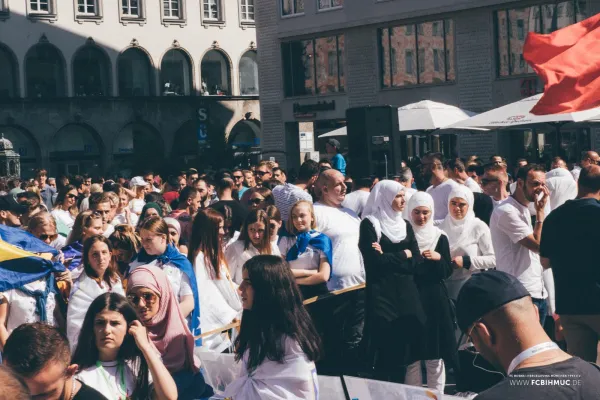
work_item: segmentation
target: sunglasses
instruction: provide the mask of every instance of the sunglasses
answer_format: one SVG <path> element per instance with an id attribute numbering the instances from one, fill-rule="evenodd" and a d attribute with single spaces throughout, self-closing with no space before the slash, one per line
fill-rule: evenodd
<path id="1" fill-rule="evenodd" d="M 482 185 L 486 185 L 493 182 L 497 182 L 500 180 L 496 179 L 488 179 L 485 178 L 481 179 L 481 181 Z"/>
<path id="2" fill-rule="evenodd" d="M 128 295 L 127 298 L 129 302 L 137 306 L 139 303 L 141 299 L 143 299 L 145 304 L 148 305 L 152 305 L 157 301 L 158 297 L 156 294 L 152 293 L 144 293 L 140 296 L 136 295 Z"/>
<path id="3" fill-rule="evenodd" d="M 234 174 L 233 178 L 236 180 L 238 180 L 243 179 L 243 176 L 235 176 Z"/>
<path id="4" fill-rule="evenodd" d="M 262 177 L 263 176 L 269 173 L 270 172 L 260 171 L 255 171 L 255 174 Z"/>
<path id="5" fill-rule="evenodd" d="M 67 194 L 66 197 L 70 199 L 73 198 L 77 198 L 77 195 L 71 194 Z"/>
<path id="6" fill-rule="evenodd" d="M 39 236 L 39 239 L 43 241 L 50 239 L 52 241 L 56 239 L 58 235 L 57 233 L 49 235 L 47 234 L 43 234 Z"/>
<path id="7" fill-rule="evenodd" d="M 247 202 L 250 204 L 254 204 L 257 205 L 262 203 L 264 200 L 265 199 L 261 199 L 255 198 L 256 199 L 251 199 Z"/>

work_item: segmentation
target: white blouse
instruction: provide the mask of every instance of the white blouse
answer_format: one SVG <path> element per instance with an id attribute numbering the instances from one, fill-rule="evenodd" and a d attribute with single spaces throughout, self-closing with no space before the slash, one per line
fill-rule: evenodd
<path id="1" fill-rule="evenodd" d="M 82 273 L 74 282 L 71 291 L 67 313 L 67 334 L 71 347 L 71 351 L 75 350 L 78 341 L 79 335 L 85 316 L 90 305 L 98 296 L 108 292 L 114 292 L 126 296 L 120 279 L 113 283 L 111 288 L 104 280 L 99 284 L 85 273 Z"/>
<path id="2" fill-rule="evenodd" d="M 255 256 L 260 255 L 260 253 L 252 243 L 249 243 L 248 249 L 244 249 L 244 240 L 238 240 L 227 247 L 225 251 L 225 256 L 233 282 L 239 285 L 242 281 L 242 269 L 245 262 Z M 271 255 L 281 256 L 280 250 L 275 243 L 271 243 Z"/>
<path id="3" fill-rule="evenodd" d="M 0 297 L 4 296 L 8 305 L 8 314 L 6 324 L 8 335 L 19 326 L 26 323 L 40 322 L 39 316 L 36 312 L 36 302 L 34 297 L 29 296 L 17 289 L 12 289 L 5 292 L 0 293 Z M 49 292 L 46 304 L 47 323 L 51 325 L 55 326 L 54 312 L 56 304 L 55 294 Z M 33 291 L 39 290 L 40 291 L 46 291 L 46 278 L 23 285 L 26 288 Z"/>
<path id="4" fill-rule="evenodd" d="M 70 212 L 60 209 L 55 208 L 51 213 L 51 214 L 56 220 L 60 220 L 64 225 L 70 229 L 72 229 L 73 225 L 74 225 L 75 219 Z"/>
<path id="5" fill-rule="evenodd" d="M 220 278 L 216 278 L 214 270 L 206 265 L 203 252 L 199 252 L 194 263 L 194 268 L 197 281 L 201 312 L 200 315 L 200 327 L 203 332 L 207 332 L 221 327 L 231 323 L 233 319 L 241 317 L 242 309 L 241 300 L 237 292 L 237 285 L 232 282 L 226 265 L 221 265 L 220 272 Z M 219 353 L 230 347 L 231 342 L 226 333 L 222 333 L 203 338 L 203 342 L 202 351 L 213 351 Z"/>
<path id="6" fill-rule="evenodd" d="M 98 391 L 107 399 L 120 399 L 126 397 L 129 399 L 135 389 L 136 380 L 136 376 L 130 364 L 126 363 L 124 366 L 125 390 L 127 393 L 121 393 L 121 375 L 119 370 L 117 361 L 101 362 L 102 368 L 95 366 L 84 369 L 77 374 L 77 379 Z M 152 375 L 148 374 L 150 380 Z"/>
<path id="7" fill-rule="evenodd" d="M 303 253 L 299 254 L 297 259 L 289 262 L 291 269 L 306 270 L 318 270 L 322 261 L 327 259 L 325 253 L 321 250 L 315 248 L 309 244 Z M 283 258 L 285 259 L 290 249 L 295 245 L 297 238 L 295 237 L 282 237 L 279 243 L 279 249 Z"/>

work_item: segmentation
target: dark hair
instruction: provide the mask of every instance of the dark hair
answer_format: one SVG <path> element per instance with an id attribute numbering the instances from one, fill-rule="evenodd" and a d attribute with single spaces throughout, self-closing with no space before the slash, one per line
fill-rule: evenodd
<path id="1" fill-rule="evenodd" d="M 234 183 L 232 179 L 230 178 L 223 178 L 218 181 L 217 182 L 215 186 L 217 192 L 221 192 L 228 189 L 231 190 L 234 188 Z"/>
<path id="2" fill-rule="evenodd" d="M 92 193 L 89 198 L 89 208 L 92 210 L 96 210 L 96 209 L 99 204 L 106 203 L 110 203 L 111 201 L 109 195 L 108 197 L 108 193 L 99 192 L 97 193 Z"/>
<path id="3" fill-rule="evenodd" d="M 179 205 L 185 204 L 186 203 L 188 199 L 195 199 L 199 192 L 195 187 L 190 186 L 186 186 L 183 190 L 181 190 L 179 197 Z"/>
<path id="4" fill-rule="evenodd" d="M 104 274 L 103 279 L 112 289 L 113 284 L 117 283 L 119 278 L 116 267 L 114 259 L 112 257 L 112 244 L 107 238 L 102 235 L 95 235 L 87 239 L 86 239 L 83 245 L 83 259 L 84 271 L 88 276 L 92 277 L 96 277 L 96 272 L 92 268 L 89 262 L 89 253 L 91 248 L 95 243 L 100 242 L 105 243 L 111 255 L 111 259 L 108 267 Z"/>
<path id="5" fill-rule="evenodd" d="M 278 222 L 282 222 L 282 219 L 281 214 L 279 210 L 276 206 L 272 205 L 266 207 L 265 211 L 270 219 L 271 219 Z"/>
<path id="6" fill-rule="evenodd" d="M 2 395 L 0 398 L 4 399 L 19 400 L 27 400 L 31 399 L 29 391 L 27 386 L 21 377 L 16 374 L 9 368 L 3 365 L 0 365 L 0 382 L 2 385 Z"/>
<path id="7" fill-rule="evenodd" d="M 14 372 L 22 377 L 29 378 L 34 376 L 38 373 L 51 362 L 58 362 L 63 363 L 67 368 L 71 357 L 68 340 L 62 332 L 57 328 L 46 323 L 36 322 L 21 325 L 14 330 L 8 338 L 4 347 L 3 355 L 3 359 Z"/>
<path id="8" fill-rule="evenodd" d="M 424 155 L 423 159 L 427 159 L 432 161 L 435 162 L 437 161 L 438 162 L 443 166 L 445 161 L 444 156 L 442 153 L 438 152 L 429 152 Z"/>
<path id="9" fill-rule="evenodd" d="M 288 263 L 278 256 L 260 255 L 254 257 L 245 263 L 243 267 L 248 273 L 249 280 L 255 294 L 252 309 L 243 311 L 240 332 L 235 342 L 235 358 L 239 361 L 248 351 L 247 367 L 248 371 L 253 371 L 267 359 L 272 361 L 283 362 L 285 355 L 285 341 L 288 336 L 297 342 L 310 361 L 316 361 L 320 358 L 321 341 L 310 317 L 303 304 L 302 297 Z"/>
<path id="10" fill-rule="evenodd" d="M 373 185 L 373 179 L 369 177 L 362 177 L 364 178 L 360 178 L 355 181 L 354 180 L 355 185 L 355 189 L 366 188 L 371 188 Z"/>
<path id="11" fill-rule="evenodd" d="M 186 178 L 188 178 L 193 175 L 196 174 L 198 174 L 198 170 L 194 168 L 190 168 L 185 172 Z"/>
<path id="12" fill-rule="evenodd" d="M 459 158 L 454 158 L 447 161 L 446 161 L 445 165 L 446 169 L 452 170 L 456 169 L 460 172 L 465 172 L 465 165 L 464 161 Z"/>
<path id="13" fill-rule="evenodd" d="M 57 195 L 55 203 L 57 205 L 62 205 L 66 199 L 67 195 L 70 191 L 76 191 L 77 193 L 77 188 L 73 185 L 67 185 L 60 190 Z"/>
<path id="14" fill-rule="evenodd" d="M 319 163 L 313 160 L 307 160 L 300 166 L 298 174 L 298 181 L 303 182 L 308 182 L 312 178 L 319 174 Z"/>
<path id="15" fill-rule="evenodd" d="M 270 231 L 269 222 L 269 218 L 267 214 L 264 210 L 254 210 L 249 212 L 245 220 L 238 240 L 244 241 L 244 249 L 247 250 L 252 242 L 251 241 L 248 232 L 249 225 L 259 222 L 265 224 L 265 230 L 263 238 L 261 245 L 256 249 L 262 254 L 271 254 Z"/>
<path id="16" fill-rule="evenodd" d="M 475 172 L 477 176 L 482 176 L 484 173 L 484 167 L 481 165 L 476 164 L 472 164 L 467 167 L 467 172 Z"/>
<path id="17" fill-rule="evenodd" d="M 273 169 L 273 173 L 277 172 L 275 171 L 280 171 L 282 174 L 287 175 L 286 171 L 282 168 L 280 167 L 276 167 L 274 168 Z"/>
<path id="18" fill-rule="evenodd" d="M 91 304 L 86 313 L 80 332 L 77 346 L 72 357 L 71 364 L 77 364 L 81 370 L 94 366 L 99 358 L 99 353 L 94 332 L 95 319 L 98 314 L 103 311 L 112 311 L 120 313 L 125 320 L 128 328 L 132 322 L 139 319 L 135 309 L 129 303 L 126 298 L 119 294 L 109 292 L 98 296 Z M 124 340 L 120 347 L 117 356 L 117 360 L 131 362 L 131 367 L 137 374 L 134 391 L 131 398 L 136 399 L 148 399 L 150 393 L 148 379 L 149 375 L 147 363 L 141 351 L 138 347 L 133 336 L 126 333 Z"/>
<path id="19" fill-rule="evenodd" d="M 219 226 L 222 221 L 224 224 L 224 218 L 222 214 L 212 208 L 208 208 L 198 212 L 193 222 L 190 242 L 188 256 L 189 261 L 194 265 L 199 252 L 203 253 L 205 263 L 207 268 L 212 268 L 214 270 L 216 279 L 220 279 L 220 273 L 221 265 L 226 264 L 220 237 L 219 232 Z"/>
<path id="20" fill-rule="evenodd" d="M 78 175 L 77 175 L 71 179 L 70 182 L 70 183 L 78 189 L 82 186 L 83 186 L 85 182 L 84 183 L 85 179 L 82 176 Z"/>
<path id="21" fill-rule="evenodd" d="M 541 165 L 537 164 L 529 164 L 520 168 L 519 169 L 517 173 L 517 179 L 521 179 L 525 182 L 530 171 L 539 172 L 545 172 L 545 168 Z"/>
<path id="22" fill-rule="evenodd" d="M 578 187 L 580 192 L 597 193 L 600 189 L 600 169 L 595 165 L 591 165 L 581 169 L 581 170 L 578 182 Z"/>

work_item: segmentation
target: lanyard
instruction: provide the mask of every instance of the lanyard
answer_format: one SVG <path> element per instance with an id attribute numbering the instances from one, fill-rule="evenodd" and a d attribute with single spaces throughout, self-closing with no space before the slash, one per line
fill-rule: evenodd
<path id="1" fill-rule="evenodd" d="M 549 350 L 559 349 L 558 345 L 553 342 L 544 342 L 529 348 L 519 354 L 513 359 L 508 368 L 507 372 L 507 376 L 511 374 L 517 366 L 526 360 L 536 355 Z"/>
<path id="2" fill-rule="evenodd" d="M 123 364 L 120 361 L 117 366 L 117 380 L 120 376 L 120 381 L 118 385 L 119 396 L 117 398 L 120 400 L 124 400 L 128 399 L 126 386 L 124 368 Z M 105 371 L 103 366 L 101 362 L 97 360 L 96 364 L 109 389 L 113 387 L 109 380 L 107 376 L 108 373 Z"/>

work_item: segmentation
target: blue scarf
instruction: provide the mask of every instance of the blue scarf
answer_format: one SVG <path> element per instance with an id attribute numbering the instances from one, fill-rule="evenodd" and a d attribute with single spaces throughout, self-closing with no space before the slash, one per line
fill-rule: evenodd
<path id="1" fill-rule="evenodd" d="M 48 296 L 51 293 L 56 293 L 54 286 L 55 282 L 53 273 L 50 273 L 46 281 L 46 288 L 44 291 L 38 290 L 33 291 L 23 286 L 17 289 L 18 290 L 28 296 L 35 298 L 36 308 L 36 312 L 39 316 L 40 322 L 47 322 L 47 317 L 46 308 Z"/>
<path id="2" fill-rule="evenodd" d="M 193 292 L 194 302 L 194 309 L 192 312 L 189 322 L 189 326 L 190 330 L 195 337 L 201 334 L 200 325 L 200 308 L 197 282 L 193 268 L 193 267 L 189 260 L 177 250 L 174 246 L 169 244 L 165 252 L 161 256 L 148 255 L 146 251 L 143 248 L 138 255 L 136 261 L 147 264 L 156 260 L 163 265 L 170 263 L 182 271 L 188 278 Z M 197 347 L 202 345 L 202 339 L 197 339 L 195 343 Z"/>
<path id="3" fill-rule="evenodd" d="M 315 248 L 322 251 L 326 256 L 332 270 L 330 277 L 330 279 L 333 274 L 332 251 L 332 243 L 329 237 L 322 233 L 320 233 L 314 230 L 310 230 L 312 231 L 300 233 L 296 238 L 296 242 L 292 248 L 288 252 L 286 256 L 286 261 L 293 261 L 297 259 L 299 255 L 305 252 L 308 245 L 310 245 Z"/>
<path id="4" fill-rule="evenodd" d="M 62 251 L 66 260 L 72 259 L 68 264 L 69 271 L 73 270 L 80 266 L 82 262 L 83 252 L 83 245 L 81 241 L 77 241 L 68 246 L 64 247 Z"/>

